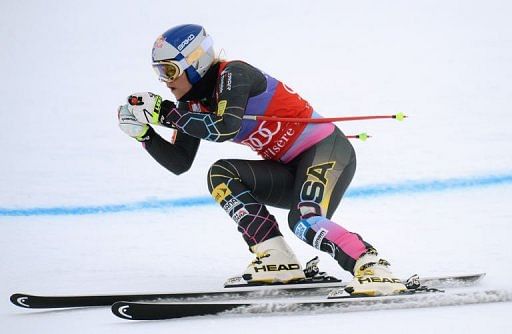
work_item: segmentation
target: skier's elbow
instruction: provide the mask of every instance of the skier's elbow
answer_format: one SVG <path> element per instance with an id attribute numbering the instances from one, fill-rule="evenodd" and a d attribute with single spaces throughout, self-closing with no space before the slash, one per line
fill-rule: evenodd
<path id="1" fill-rule="evenodd" d="M 174 167 L 171 171 L 172 172 L 176 175 L 180 175 L 185 173 L 190 170 L 192 163 L 185 163 L 175 166 Z"/>

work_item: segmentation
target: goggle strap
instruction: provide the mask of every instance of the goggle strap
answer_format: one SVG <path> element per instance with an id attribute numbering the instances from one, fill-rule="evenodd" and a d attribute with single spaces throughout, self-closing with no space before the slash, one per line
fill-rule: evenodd
<path id="1" fill-rule="evenodd" d="M 198 61 L 207 50 L 213 46 L 213 41 L 211 37 L 207 36 L 201 43 L 199 47 L 198 47 L 193 51 L 185 58 L 188 65 L 191 65 Z"/>

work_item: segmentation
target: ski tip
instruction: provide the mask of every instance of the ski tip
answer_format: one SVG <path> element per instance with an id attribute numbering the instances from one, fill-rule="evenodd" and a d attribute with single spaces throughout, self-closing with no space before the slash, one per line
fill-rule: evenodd
<path id="1" fill-rule="evenodd" d="M 479 281 L 483 279 L 486 275 L 486 273 L 484 272 L 480 273 L 474 275 L 475 277 L 475 281 Z"/>
<path id="2" fill-rule="evenodd" d="M 133 320 L 133 316 L 130 313 L 130 303 L 121 301 L 114 303 L 111 307 L 112 313 L 118 317 L 124 319 Z"/>
<path id="3" fill-rule="evenodd" d="M 24 294 L 16 293 L 10 296 L 10 300 L 14 305 L 25 308 L 31 308 L 31 306 L 29 302 L 29 297 L 31 296 Z"/>
<path id="4" fill-rule="evenodd" d="M 458 276 L 454 276 L 454 279 L 457 280 L 461 280 L 469 282 L 477 282 L 483 279 L 486 275 L 486 273 L 484 272 L 479 272 L 481 273 L 469 274 L 462 274 Z"/>

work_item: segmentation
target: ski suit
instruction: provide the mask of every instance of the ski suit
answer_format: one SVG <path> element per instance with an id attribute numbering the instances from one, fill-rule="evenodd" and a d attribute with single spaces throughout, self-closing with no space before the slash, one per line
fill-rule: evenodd
<path id="1" fill-rule="evenodd" d="M 358 235 L 348 231 L 330 220 L 351 180 L 356 168 L 356 157 L 353 147 L 341 131 L 332 123 L 319 124 L 249 120 L 243 119 L 243 115 L 257 115 L 287 117 L 320 118 L 311 106 L 295 92 L 280 81 L 244 62 L 234 61 L 215 63 L 197 84 L 178 101 L 179 114 L 173 114 L 173 127 L 177 129 L 173 143 L 167 142 L 151 129 L 148 140 L 143 143 L 149 154 L 163 166 L 175 174 L 181 174 L 189 169 L 194 159 L 201 139 L 217 142 L 230 141 L 248 146 L 259 154 L 264 160 L 221 159 L 214 163 L 208 172 L 207 183 L 212 196 L 237 224 L 247 244 L 251 246 L 281 235 L 276 219 L 267 209 L 266 205 L 290 210 L 288 217 L 289 226 L 299 238 L 314 247 L 331 254 L 344 269 L 353 273 L 355 261 L 372 247 Z M 161 106 L 163 115 L 172 103 L 164 101 Z"/>

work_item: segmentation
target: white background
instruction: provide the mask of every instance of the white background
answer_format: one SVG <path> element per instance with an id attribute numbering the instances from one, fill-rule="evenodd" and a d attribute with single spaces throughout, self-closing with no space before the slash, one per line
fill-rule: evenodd
<path id="1" fill-rule="evenodd" d="M 512 91 L 512 4 L 508 1 L 281 1 L 242 2 L 95 1 L 11 1 L 2 3 L 0 14 L 0 160 L 0 209 L 93 206 L 208 195 L 205 178 L 209 165 L 219 158 L 258 158 L 246 146 L 202 142 L 195 164 L 188 173 L 178 177 L 161 168 L 136 142 L 122 133 L 117 126 L 116 109 L 132 91 L 150 91 L 171 98 L 165 86 L 158 82 L 151 68 L 151 47 L 157 36 L 172 26 L 184 23 L 201 23 L 214 38 L 217 51 L 226 59 L 243 59 L 282 80 L 308 100 L 319 113 L 327 117 L 405 112 L 411 117 L 405 122 L 375 121 L 338 124 L 348 135 L 366 131 L 374 137 L 366 143 L 354 142 L 359 161 L 353 187 L 404 182 L 506 174 L 512 171 L 511 113 Z M 215 318 L 211 317 L 151 323 L 129 323 L 113 317 L 107 309 L 52 311 L 26 311 L 9 304 L 8 297 L 13 292 L 48 294 L 135 292 L 220 288 L 225 278 L 240 273 L 252 257 L 233 224 L 221 209 L 214 205 L 91 215 L 0 217 L 0 328 L 1 332 L 106 333 L 208 331 L 212 333 L 286 331 L 291 333 L 375 331 L 380 332 L 508 332 L 512 327 L 506 316 L 512 311 L 511 303 L 430 309 L 331 314 Z M 482 287 L 511 289 L 512 259 L 509 249 L 512 187 L 506 182 L 495 186 L 377 197 L 344 199 L 333 220 L 365 237 L 390 260 L 397 275 L 488 272 Z M 296 239 L 287 228 L 285 210 L 270 209 L 281 222 L 283 234 L 304 262 L 318 253 Z M 351 279 L 325 254 L 320 267 L 344 279 Z"/>

